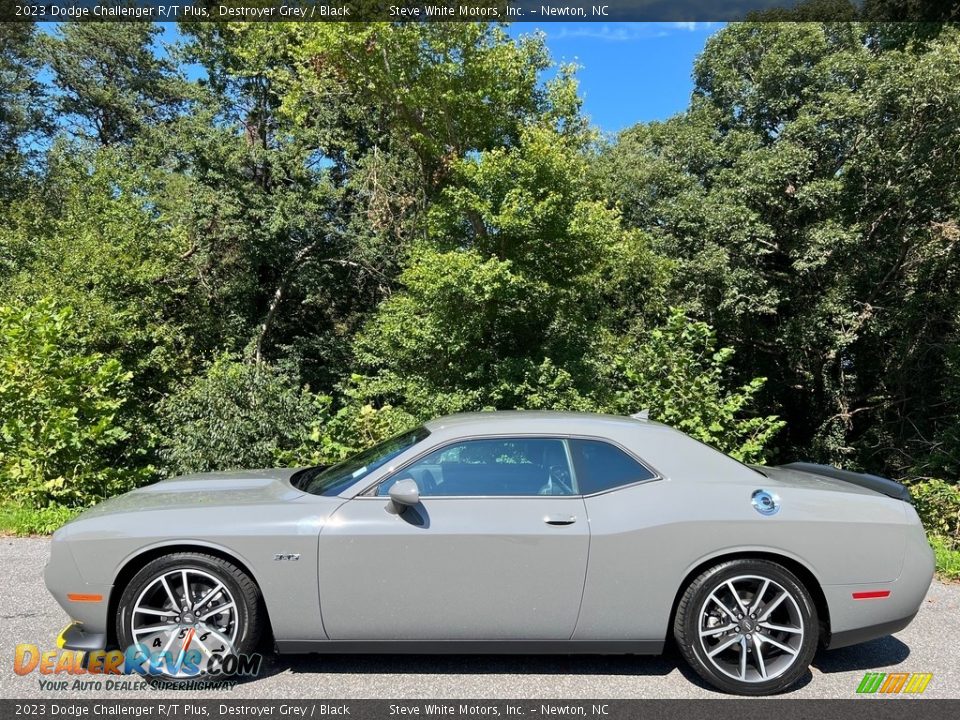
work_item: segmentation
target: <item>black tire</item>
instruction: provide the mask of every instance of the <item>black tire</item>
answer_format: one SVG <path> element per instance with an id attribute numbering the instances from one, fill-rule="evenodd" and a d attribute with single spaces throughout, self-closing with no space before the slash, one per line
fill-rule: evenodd
<path id="1" fill-rule="evenodd" d="M 726 693 L 756 696 L 776 694 L 787 690 L 806 674 L 818 646 L 819 625 L 816 607 L 809 591 L 795 575 L 779 564 L 761 559 L 740 559 L 720 563 L 706 570 L 691 581 L 679 601 L 674 624 L 674 636 L 685 661 L 708 684 Z M 701 637 L 701 629 L 722 628 L 736 626 L 723 632 Z M 740 602 L 747 610 L 744 620 L 737 619 L 744 615 L 728 584 L 732 580 Z M 770 630 L 771 623 L 776 627 L 802 628 L 802 633 Z M 776 602 L 779 590 L 786 591 L 789 597 Z M 770 608 L 769 617 L 761 624 L 766 608 Z M 726 646 L 711 658 L 707 653 Z M 775 643 L 789 647 L 790 651 L 782 650 Z M 758 662 L 756 648 L 762 648 Z M 733 611 L 729 617 L 723 606 Z M 755 598 L 765 588 L 761 598 Z"/>
<path id="2" fill-rule="evenodd" d="M 236 624 L 235 637 L 228 651 L 238 655 L 255 652 L 263 630 L 265 615 L 261 594 L 256 584 L 247 574 L 232 563 L 222 558 L 198 552 L 179 552 L 160 557 L 150 562 L 134 575 L 123 591 L 118 604 L 116 618 L 116 633 L 121 649 L 125 651 L 135 643 L 131 621 L 138 597 L 159 578 L 174 571 L 201 572 L 221 582 L 237 610 L 232 622 Z M 178 682 L 197 679 L 197 675 L 189 677 L 161 674 L 156 676 L 166 681 Z M 223 676 L 222 672 L 211 670 L 202 673 L 202 680 L 214 680 Z"/>

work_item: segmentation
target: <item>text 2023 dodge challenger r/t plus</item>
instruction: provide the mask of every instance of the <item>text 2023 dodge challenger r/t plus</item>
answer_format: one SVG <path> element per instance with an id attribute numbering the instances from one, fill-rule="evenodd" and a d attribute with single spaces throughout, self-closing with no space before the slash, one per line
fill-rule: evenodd
<path id="1" fill-rule="evenodd" d="M 933 556 L 905 488 L 890 480 L 813 465 L 750 468 L 669 427 L 640 418 L 549 412 L 492 412 L 441 417 L 329 468 L 224 472 L 172 478 L 105 501 L 56 532 L 45 574 L 48 589 L 74 621 L 60 637 L 67 649 L 133 648 L 177 657 L 188 640 L 210 677 L 217 675 L 219 652 L 250 653 L 267 627 L 279 652 L 657 653 L 674 638 L 688 664 L 711 685 L 728 692 L 757 695 L 781 692 L 803 676 L 819 644 L 834 649 L 903 629 L 918 611 L 933 576 Z M 174 663 L 164 673 L 174 679 L 187 675 Z"/>

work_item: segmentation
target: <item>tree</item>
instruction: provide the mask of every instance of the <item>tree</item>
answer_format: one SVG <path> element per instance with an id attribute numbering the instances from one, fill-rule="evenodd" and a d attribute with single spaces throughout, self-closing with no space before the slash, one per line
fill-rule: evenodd
<path id="1" fill-rule="evenodd" d="M 363 395 L 371 401 L 401 406 L 418 416 L 486 406 L 511 407 L 524 404 L 517 392 L 545 362 L 563 369 L 582 382 L 585 378 L 583 358 L 590 346 L 589 324 L 600 313 L 596 300 L 602 241 L 619 233 L 618 217 L 584 195 L 586 165 L 575 149 L 549 128 L 528 128 L 517 147 L 492 150 L 459 162 L 454 169 L 456 178 L 431 211 L 430 240 L 422 244 L 399 279 L 405 289 L 386 301 L 358 339 L 358 358 L 366 373 Z"/>
<path id="2" fill-rule="evenodd" d="M 347 336 L 361 315 L 387 293 L 397 254 L 396 244 L 384 241 L 384 230 L 367 222 L 360 185 L 351 183 L 352 174 L 330 137 L 340 137 L 344 116 L 319 106 L 316 126 L 306 128 L 281 110 L 291 90 L 292 54 L 299 42 L 297 33 L 289 32 L 290 45 L 277 45 L 273 39 L 289 28 L 275 28 L 265 33 L 253 26 L 216 26 L 202 24 L 190 27 L 186 56 L 204 64 L 207 71 L 203 104 L 207 115 L 184 146 L 195 184 L 189 225 L 204 230 L 194 234 L 195 255 L 210 283 L 211 300 L 233 315 L 226 348 L 247 353 L 251 360 L 262 364 L 287 354 L 301 359 L 306 379 L 328 385 L 346 360 Z"/>
<path id="3" fill-rule="evenodd" d="M 198 345 L 203 348 L 205 325 L 202 296 L 192 281 L 190 266 L 184 256 L 189 244 L 178 218 L 177 198 L 168 196 L 157 187 L 171 183 L 168 179 L 158 180 L 153 169 L 131 163 L 121 150 L 77 147 L 60 143 L 48 153 L 48 174 L 44 188 L 51 199 L 49 206 L 34 205 L 43 209 L 43 224 L 22 222 L 22 241 L 30 247 L 4 284 L 5 292 L 29 303 L 39 301 L 55 288 L 57 297 L 71 307 L 72 321 L 89 349 L 120 361 L 133 374 L 132 393 L 137 401 L 132 409 L 143 419 L 150 417 L 150 406 L 177 379 L 192 369 L 191 359 Z M 140 442 L 145 444 L 150 435 L 141 435 Z"/>
<path id="4" fill-rule="evenodd" d="M 215 171 L 198 176 L 200 193 L 212 199 L 200 208 L 193 224 L 209 229 L 198 241 L 199 252 L 213 266 L 229 261 L 233 266 L 217 275 L 239 281 L 223 288 L 225 304 L 242 309 L 253 359 L 264 362 L 286 354 L 298 357 L 309 381 L 329 385 L 349 362 L 351 335 L 378 303 L 390 293 L 407 252 L 424 232 L 427 207 L 452 180 L 451 165 L 472 152 L 514 142 L 523 122 L 540 114 L 567 116 L 576 97 L 542 90 L 536 73 L 547 65 L 541 37 L 513 41 L 498 27 L 481 24 L 334 26 L 214 26 L 207 24 L 190 25 L 189 56 L 206 65 L 209 85 L 221 105 L 216 116 L 242 125 L 197 149 L 193 164 Z"/>
<path id="5" fill-rule="evenodd" d="M 147 129 L 168 124 L 176 118 L 186 99 L 186 88 L 173 61 L 159 56 L 155 46 L 161 31 L 159 26 L 147 23 L 112 23 L 64 23 L 58 27 L 58 35 L 44 35 L 40 42 L 44 57 L 53 74 L 54 100 L 58 116 L 64 121 L 75 121 L 72 133 L 106 146 L 130 142 Z"/>
<path id="6" fill-rule="evenodd" d="M 71 506 L 86 505 L 131 488 L 144 478 L 135 468 L 124 468 L 123 443 L 130 433 L 119 421 L 131 377 L 116 360 L 85 350 L 69 306 L 59 306 L 48 297 L 26 308 L 23 304 L 0 306 L 0 485 L 8 496 L 41 508 L 52 502 Z"/>
<path id="7" fill-rule="evenodd" d="M 765 446 L 782 424 L 772 417 L 750 418 L 747 409 L 763 382 L 757 378 L 739 390 L 729 390 L 726 369 L 732 350 L 717 350 L 714 336 L 705 324 L 688 324 L 682 312 L 674 312 L 661 329 L 665 309 L 656 299 L 665 277 L 665 265 L 654 258 L 640 236 L 622 228 L 618 214 L 590 197 L 587 156 L 582 146 L 551 128 L 529 127 L 514 148 L 493 150 L 464 161 L 455 168 L 456 178 L 431 211 L 431 240 L 421 246 L 400 278 L 403 289 L 385 301 L 357 339 L 357 356 L 364 373 L 356 375 L 345 390 L 354 403 L 400 409 L 419 420 L 450 412 L 488 408 L 538 408 L 607 411 L 629 414 L 648 406 L 654 418 L 666 421 L 745 459 L 761 460 Z M 645 287 L 651 302 L 615 303 L 624 287 Z M 621 263 L 625 250 L 633 262 Z"/>
<path id="8" fill-rule="evenodd" d="M 316 411 L 323 411 L 323 404 L 302 388 L 298 387 L 295 379 L 281 369 L 263 364 L 254 365 L 223 355 L 202 374 L 164 401 L 161 408 L 161 425 L 164 436 L 163 460 L 167 471 L 173 474 L 242 468 L 272 467 L 296 463 L 298 451 L 307 443 Z"/>
<path id="9" fill-rule="evenodd" d="M 941 343 L 956 334 L 958 298 L 955 233 L 959 184 L 952 163 L 958 152 L 960 93 L 957 31 L 947 27 L 932 39 L 904 40 L 897 29 L 882 24 L 734 24 L 711 39 L 695 67 L 696 92 L 690 110 L 673 120 L 627 130 L 603 161 L 607 189 L 633 225 L 649 232 L 658 251 L 677 260 L 673 296 L 716 327 L 721 343 L 734 346 L 739 377 L 768 376 L 760 404 L 784 409 L 790 455 L 812 455 L 820 460 L 901 474 L 922 467 L 952 411 L 937 402 L 951 375 Z"/>
<path id="10" fill-rule="evenodd" d="M 756 377 L 740 387 L 735 387 L 731 375 L 731 363 L 736 352 L 730 347 L 718 348 L 716 335 L 707 324 L 687 318 L 681 308 L 673 308 L 664 324 L 617 338 L 598 359 L 599 370 L 603 377 L 601 410 L 615 414 L 630 415 L 642 408 L 648 410 L 650 418 L 663 422 L 723 451 L 744 462 L 761 462 L 769 455 L 771 444 L 785 424 L 774 415 L 756 415 L 757 398 L 767 379 Z"/>
<path id="11" fill-rule="evenodd" d="M 35 26 L 31 23 L 0 23 L 0 204 L 11 203 L 22 194 L 24 187 L 23 177 L 26 163 L 32 153 L 25 145 L 31 136 L 43 133 L 46 128 L 43 107 L 44 88 L 37 78 L 38 66 L 35 56 Z"/>

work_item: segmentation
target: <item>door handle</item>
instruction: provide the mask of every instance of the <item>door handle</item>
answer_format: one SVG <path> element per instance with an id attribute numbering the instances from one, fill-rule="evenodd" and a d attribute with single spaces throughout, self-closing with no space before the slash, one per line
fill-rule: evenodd
<path id="1" fill-rule="evenodd" d="M 569 516 L 547 516 L 544 518 L 544 522 L 549 525 L 558 526 L 563 526 L 570 525 L 576 522 L 577 518 L 571 515 Z"/>

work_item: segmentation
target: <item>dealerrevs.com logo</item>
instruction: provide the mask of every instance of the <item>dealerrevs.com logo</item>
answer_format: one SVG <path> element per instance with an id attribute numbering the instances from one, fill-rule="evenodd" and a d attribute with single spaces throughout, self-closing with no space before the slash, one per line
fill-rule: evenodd
<path id="1" fill-rule="evenodd" d="M 86 653 L 72 650 L 57 649 L 42 651 L 36 644 L 18 644 L 15 649 L 14 673 L 23 676 L 34 672 L 47 677 L 41 680 L 41 689 L 58 690 L 101 689 L 124 689 L 126 684 L 113 680 L 101 681 L 93 676 L 139 676 L 143 678 L 175 679 L 180 682 L 195 680 L 215 680 L 221 682 L 226 678 L 258 675 L 263 659 L 261 654 L 214 653 L 210 655 L 192 648 L 175 652 L 167 651 L 152 651 L 143 645 L 133 645 L 124 650 L 103 650 Z M 87 676 L 69 680 L 63 676 Z M 48 676 L 59 676 L 57 681 Z"/>
<path id="2" fill-rule="evenodd" d="M 933 677 L 932 673 L 867 673 L 861 681 L 856 691 L 859 694 L 922 694 L 925 690 Z"/>

